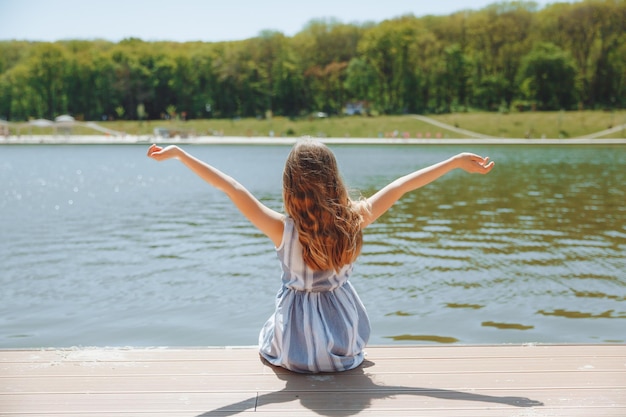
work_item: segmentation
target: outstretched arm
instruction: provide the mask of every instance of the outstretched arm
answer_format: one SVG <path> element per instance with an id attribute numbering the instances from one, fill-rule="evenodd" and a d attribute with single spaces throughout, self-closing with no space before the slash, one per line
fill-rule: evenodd
<path id="1" fill-rule="evenodd" d="M 488 157 L 484 158 L 475 154 L 467 153 L 462 153 L 451 158 L 399 178 L 389 184 L 369 198 L 367 200 L 370 206 L 370 214 L 365 217 L 363 228 L 372 223 L 388 210 L 393 204 L 405 194 L 426 185 L 458 167 L 470 173 L 478 173 L 487 174 L 493 167 L 495 162 L 490 162 Z"/>
<path id="2" fill-rule="evenodd" d="M 149 149 L 147 154 L 150 158 L 160 161 L 174 158 L 179 160 L 192 171 L 209 184 L 222 191 L 232 200 L 235 205 L 253 225 L 270 238 L 278 248 L 282 240 L 283 228 L 283 215 L 267 207 L 252 195 L 249 191 L 233 178 L 204 162 L 196 158 L 174 145 L 163 148 L 153 144 Z"/>

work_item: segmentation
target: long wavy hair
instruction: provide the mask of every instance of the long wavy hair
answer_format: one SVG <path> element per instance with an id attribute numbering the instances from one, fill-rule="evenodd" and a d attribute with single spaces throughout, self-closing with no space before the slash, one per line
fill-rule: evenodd
<path id="1" fill-rule="evenodd" d="M 363 240 L 361 226 L 363 219 L 363 210 L 368 209 L 365 200 L 352 201 L 340 175 L 334 153 L 325 145 L 312 139 L 303 139 L 294 145 L 287 159 L 283 175 L 283 194 L 286 213 L 292 218 L 299 235 L 299 240 L 303 248 L 303 258 L 306 264 L 314 270 L 339 270 L 345 265 L 353 262 L 360 253 Z"/>

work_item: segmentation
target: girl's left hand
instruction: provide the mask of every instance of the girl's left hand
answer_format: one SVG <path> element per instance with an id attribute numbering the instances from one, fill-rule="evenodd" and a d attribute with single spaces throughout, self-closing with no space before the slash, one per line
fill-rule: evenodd
<path id="1" fill-rule="evenodd" d="M 482 157 L 478 155 L 470 153 L 463 153 L 459 155 L 461 164 L 460 167 L 467 172 L 471 173 L 475 173 L 486 174 L 491 171 L 495 164 L 493 161 L 489 162 L 489 157 Z"/>

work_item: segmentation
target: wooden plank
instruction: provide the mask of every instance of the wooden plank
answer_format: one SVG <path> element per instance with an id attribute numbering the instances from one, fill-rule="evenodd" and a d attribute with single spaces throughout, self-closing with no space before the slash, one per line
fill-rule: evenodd
<path id="1" fill-rule="evenodd" d="M 82 362 L 60 361 L 25 363 L 0 362 L 0 376 L 15 375 L 36 377 L 44 375 L 60 377 L 69 376 L 88 376 L 109 375 L 112 371 L 117 375 L 151 375 L 155 376 L 164 375 L 248 375 L 254 373 L 263 373 L 265 368 L 258 359 L 243 358 L 235 363 L 228 361 L 201 360 L 195 361 L 135 361 L 117 362 L 95 361 Z M 403 373 L 426 374 L 433 372 L 455 374 L 464 373 L 523 372 L 540 372 L 545 370 L 548 365 L 551 371 L 576 372 L 615 371 L 624 366 L 618 357 L 577 357 L 566 356 L 538 360 L 534 357 L 504 358 L 492 358 L 487 361 L 482 358 L 439 358 L 434 365 L 431 359 L 411 359 L 411 368 L 407 368 L 407 359 L 375 359 L 376 374 L 391 373 Z"/>
<path id="2" fill-rule="evenodd" d="M 363 417 L 371 416 L 380 417 L 413 417 L 417 416 L 440 417 L 565 417 L 625 417 L 626 409 L 622 408 L 601 409 L 599 414 L 589 414 L 589 409 L 574 409 L 534 408 L 529 410 L 523 409 L 506 410 L 500 409 L 468 410 L 456 409 L 452 413 L 451 409 L 429 410 L 377 410 L 369 409 L 361 411 L 356 414 L 341 411 L 326 415 L 337 416 L 348 416 L 357 415 Z M 275 410 L 267 412 L 259 410 L 255 411 L 251 410 L 238 412 L 226 411 L 158 411 L 142 412 L 126 411 L 121 416 L 128 417 L 225 417 L 235 415 L 245 417 L 317 417 L 324 415 L 314 410 L 297 410 L 279 411 Z M 99 412 L 77 413 L 72 412 L 59 414 L 38 414 L 37 417 L 47 416 L 82 417 L 120 417 L 120 413 L 114 412 Z M 1 417 L 9 417 L 13 415 L 0 413 Z"/>
<path id="3" fill-rule="evenodd" d="M 408 373 L 344 376 L 311 376 L 291 375 L 284 380 L 270 375 L 223 375 L 219 377 L 219 384 L 214 376 L 191 375 L 187 376 L 136 376 L 66 377 L 62 378 L 43 376 L 34 378 L 28 377 L 4 377 L 1 384 L 11 390 L 0 387 L 0 392 L 51 393 L 115 392 L 123 386 L 124 392 L 204 392 L 208 390 L 215 392 L 247 392 L 285 390 L 304 391 L 329 391 L 335 389 L 340 389 L 345 392 L 366 390 L 373 391 L 384 391 L 401 387 L 408 389 L 419 388 L 474 389 L 508 389 L 515 388 L 533 390 L 543 390 L 557 387 L 573 390 L 585 388 L 617 388 L 626 389 L 625 373 L 621 372 L 593 372 L 577 376 L 570 373 L 545 371 L 540 373 L 490 373 L 474 374 L 468 373 L 455 375 L 431 373 L 427 377 Z"/>
<path id="4" fill-rule="evenodd" d="M 199 415 L 204 413 L 257 411 L 269 414 L 281 412 L 313 410 L 321 415 L 333 415 L 343 411 L 348 415 L 355 415 L 367 410 L 377 410 L 383 416 L 392 411 L 421 411 L 431 415 L 432 410 L 500 410 L 500 415 L 507 411 L 533 409 L 526 415 L 540 415 L 547 410 L 587 410 L 587 416 L 601 416 L 607 410 L 617 409 L 626 410 L 626 405 L 617 405 L 609 399 L 598 402 L 598 393 L 592 390 L 573 393 L 566 390 L 557 390 L 542 394 L 534 393 L 529 397 L 522 396 L 519 391 L 485 391 L 459 392 L 443 390 L 410 391 L 380 393 L 358 392 L 349 395 L 339 392 L 318 393 L 296 392 L 280 392 L 261 395 L 233 394 L 222 394 L 217 395 L 192 393 L 182 394 L 160 394 L 156 396 L 150 393 L 127 394 L 123 393 L 108 394 L 86 393 L 81 395 L 65 394 L 41 394 L 33 396 L 15 395 L 3 396 L 0 415 L 22 414 L 49 415 L 72 415 L 76 413 L 90 413 L 97 415 L 104 413 L 123 415 L 130 413 L 188 413 L 185 415 Z M 601 414 L 593 410 L 603 410 Z"/>
<path id="5" fill-rule="evenodd" d="M 337 374 L 299 375 L 262 363 L 255 348 L 179 349 L 66 349 L 18 351 L 0 351 L 0 416 L 160 416 L 221 416 L 237 414 L 261 416 L 356 415 L 411 416 L 419 415 L 440 416 L 626 416 L 626 348 L 622 345 L 559 346 L 555 345 L 525 346 L 506 345 L 502 346 L 462 346 L 442 347 L 424 346 L 374 347 L 368 349 L 368 359 L 361 368 Z"/>
<path id="6" fill-rule="evenodd" d="M 57 361 L 105 361 L 109 362 L 130 361 L 204 361 L 208 360 L 217 361 L 238 361 L 243 358 L 254 359 L 258 358 L 256 347 L 227 347 L 219 348 L 103 348 L 41 349 L 25 350 L 0 350 L 0 362 L 9 362 L 14 363 L 22 361 L 30 363 Z M 371 346 L 366 349 L 367 359 L 404 359 L 471 358 L 542 357 L 566 356 L 581 357 L 615 356 L 626 357 L 626 345 L 530 345 L 488 345 L 418 346 L 405 345 L 395 346 Z"/>
<path id="7" fill-rule="evenodd" d="M 128 412 L 143 413 L 152 413 L 165 411 L 178 412 L 205 412 L 209 410 L 216 410 L 233 412 L 250 411 L 254 410 L 256 406 L 256 394 L 240 393 L 195 394 L 191 393 L 159 393 L 155 394 L 150 392 L 129 394 L 124 392 L 106 393 L 83 392 L 79 395 L 72 393 L 61 394 L 13 395 L 0 396 L 2 407 L 1 415 L 19 414 L 54 415 L 68 415 L 72 413 L 118 413 L 121 417 Z"/>
<path id="8" fill-rule="evenodd" d="M 598 400 L 598 395 L 604 392 L 588 390 L 573 392 L 563 389 L 540 392 L 531 392 L 516 390 L 469 390 L 463 391 L 440 389 L 408 389 L 394 390 L 355 392 L 348 395 L 342 392 L 272 392 L 258 397 L 257 410 L 282 410 L 299 406 L 320 411 L 341 410 L 349 410 L 358 411 L 372 408 L 380 410 L 397 409 L 415 409 L 426 410 L 444 408 L 454 409 L 458 408 L 471 409 L 499 408 L 500 409 L 540 407 L 550 404 L 568 408 L 608 408 L 614 406 L 613 399 Z"/>
<path id="9" fill-rule="evenodd" d="M 238 361 L 243 358 L 258 359 L 258 353 L 256 348 L 246 347 L 226 347 L 224 348 L 136 348 L 79 348 L 57 349 L 9 350 L 0 350 L 0 362 L 9 362 L 14 363 L 23 362 L 32 363 L 58 361 L 79 362 L 122 362 L 131 361 L 140 362 L 147 361 L 151 362 L 172 361 Z"/>

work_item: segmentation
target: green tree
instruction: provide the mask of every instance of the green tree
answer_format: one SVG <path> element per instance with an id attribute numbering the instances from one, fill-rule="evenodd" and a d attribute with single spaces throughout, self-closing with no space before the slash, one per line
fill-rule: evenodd
<path id="1" fill-rule="evenodd" d="M 460 45 L 454 44 L 444 49 L 443 54 L 443 58 L 440 62 L 439 70 L 436 75 L 436 85 L 439 92 L 439 96 L 443 101 L 445 113 L 452 111 L 453 102 L 456 102 L 458 106 L 467 107 L 467 89 L 470 70 L 470 66 L 467 58 L 462 51 Z"/>
<path id="2" fill-rule="evenodd" d="M 214 105 L 213 113 L 217 117 L 226 117 L 241 116 L 241 103 L 242 99 L 241 90 L 241 78 L 244 73 L 242 60 L 243 46 L 242 42 L 230 42 L 218 44 L 215 51 L 216 55 L 213 64 L 216 76 L 216 83 L 212 98 Z"/>
<path id="3" fill-rule="evenodd" d="M 498 89 L 492 89 L 498 96 L 493 98 L 493 102 L 499 103 L 504 102 L 509 106 L 517 92 L 516 78 L 521 59 L 530 49 L 530 42 L 534 20 L 534 14 L 537 8 L 536 2 L 514 2 L 495 3 L 478 12 L 471 12 L 467 14 L 467 32 L 468 42 L 467 53 L 471 56 L 474 67 L 473 81 L 476 86 L 494 85 L 492 81 L 497 80 Z"/>
<path id="4" fill-rule="evenodd" d="M 417 72 L 418 65 L 416 53 L 419 36 L 422 32 L 418 22 L 414 17 L 407 16 L 395 21 L 387 21 L 367 31 L 359 45 L 359 53 L 361 58 L 377 77 L 371 87 L 370 97 L 374 97 L 374 107 L 384 113 L 399 113 L 411 110 L 415 107 L 415 99 L 418 87 Z"/>
<path id="5" fill-rule="evenodd" d="M 192 67 L 195 73 L 194 78 L 195 80 L 196 90 L 193 95 L 194 102 L 193 107 L 195 113 L 194 116 L 199 118 L 206 117 L 211 117 L 213 108 L 216 104 L 213 97 L 218 88 L 218 83 L 214 68 L 214 53 L 212 44 L 199 44 L 191 53 Z M 208 107 L 211 111 L 207 111 L 207 105 Z"/>
<path id="6" fill-rule="evenodd" d="M 286 39 L 283 39 L 283 45 L 272 67 L 272 95 L 273 99 L 272 106 L 272 111 L 286 116 L 294 117 L 298 115 L 306 109 L 307 98 L 305 92 L 304 75 L 299 71 L 300 67 L 297 55 Z"/>
<path id="7" fill-rule="evenodd" d="M 118 95 L 119 95 L 115 89 L 116 84 L 115 69 L 115 64 L 109 51 L 94 55 L 93 63 L 93 78 L 94 80 L 90 94 L 91 94 L 95 103 L 95 107 L 91 113 L 93 118 L 98 119 L 112 117 L 115 112 L 115 108 L 119 102 Z"/>
<path id="8" fill-rule="evenodd" d="M 67 97 L 65 94 L 66 87 L 64 83 L 68 70 L 68 61 L 65 49 L 61 45 L 54 43 L 42 43 L 35 46 L 27 62 L 28 72 L 28 84 L 34 93 L 41 97 L 43 106 L 39 108 L 33 109 L 36 117 L 45 117 L 52 119 L 61 114 L 67 112 Z M 25 90 L 22 94 L 27 94 L 28 90 Z"/>
<path id="9" fill-rule="evenodd" d="M 32 117 L 39 118 L 44 116 L 46 106 L 41 95 L 34 91 L 30 82 L 31 78 L 30 69 L 26 62 L 16 66 L 0 77 L 0 86 L 2 87 L 0 91 L 3 95 L 2 103 L 6 110 L 8 120 L 26 120 Z"/>
<path id="10" fill-rule="evenodd" d="M 126 110 L 125 116 L 130 119 L 137 119 L 136 108 L 139 103 L 145 103 L 148 113 L 153 110 L 149 104 L 153 102 L 155 95 L 155 88 L 159 81 L 168 83 L 170 79 L 156 79 L 155 74 L 155 67 L 161 56 L 155 54 L 149 44 L 140 40 L 131 38 L 122 41 L 112 50 L 113 70 L 115 77 L 113 87 L 115 96 L 113 100 L 117 101 L 116 105 L 121 104 Z"/>
<path id="11" fill-rule="evenodd" d="M 376 80 L 376 75 L 374 70 L 366 60 L 357 57 L 352 59 L 348 65 L 345 84 L 346 91 L 350 100 L 363 100 L 374 101 L 375 97 L 373 96 L 371 87 Z"/>
<path id="12" fill-rule="evenodd" d="M 94 67 L 94 58 L 99 52 L 97 42 L 83 41 L 70 41 L 63 44 L 68 52 L 67 64 L 67 70 L 65 74 L 64 84 L 67 97 L 67 111 L 75 117 L 79 119 L 90 119 L 97 118 L 102 113 L 102 109 L 99 105 L 95 94 L 93 94 L 93 88 L 96 81 L 96 71 Z"/>
<path id="13" fill-rule="evenodd" d="M 518 75 L 520 88 L 525 97 L 536 102 L 540 109 L 546 110 L 563 109 L 571 108 L 576 102 L 576 66 L 570 55 L 554 44 L 548 43 L 539 43 L 523 59 Z"/>
<path id="14" fill-rule="evenodd" d="M 626 40 L 626 1 L 592 1 L 599 21 L 597 50 L 597 60 L 595 64 L 595 70 L 591 82 L 591 100 L 600 103 L 605 107 L 614 107 L 616 103 L 626 101 L 623 93 L 626 80 L 626 73 L 624 69 L 626 62 L 626 57 L 623 53 Z"/>
<path id="15" fill-rule="evenodd" d="M 309 22 L 302 31 L 291 40 L 292 50 L 297 51 L 298 57 L 297 62 L 303 75 L 302 92 L 306 102 L 304 110 L 321 110 L 332 112 L 338 112 L 345 103 L 338 102 L 347 98 L 343 83 L 347 76 L 347 67 L 350 61 L 355 56 L 364 28 L 359 26 L 343 24 L 335 19 L 316 19 Z M 335 85 L 340 91 L 330 91 L 330 85 Z"/>
<path id="16" fill-rule="evenodd" d="M 474 82 L 473 97 L 473 102 L 477 107 L 488 110 L 497 110 L 505 101 L 505 92 L 509 85 L 509 83 L 502 74 L 485 75 L 481 79 Z"/>

